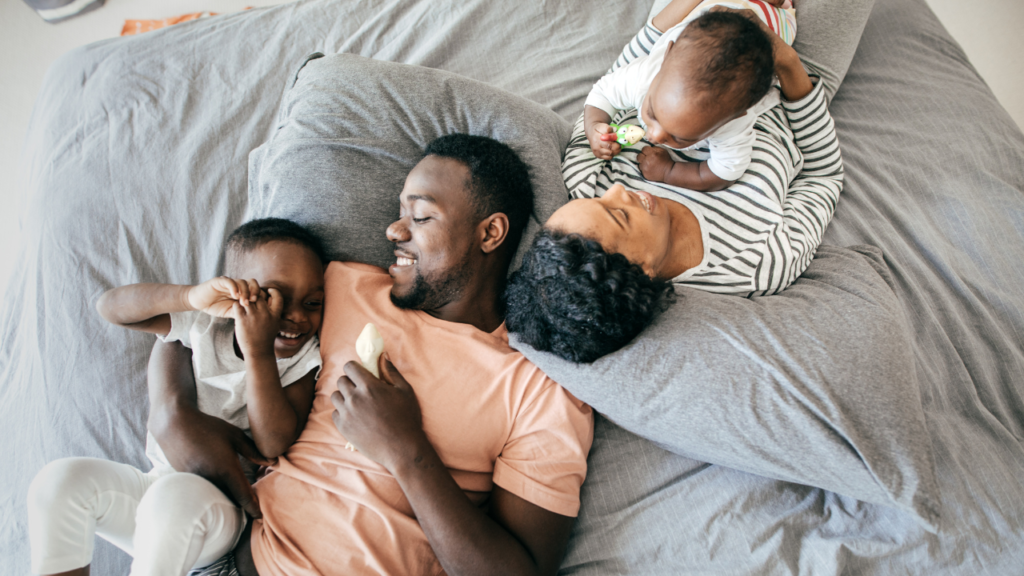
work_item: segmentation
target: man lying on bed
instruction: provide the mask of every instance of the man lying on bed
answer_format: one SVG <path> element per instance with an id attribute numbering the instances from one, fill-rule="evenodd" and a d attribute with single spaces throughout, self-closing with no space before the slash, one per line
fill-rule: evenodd
<path id="1" fill-rule="evenodd" d="M 158 343 L 151 361 L 152 431 L 177 469 L 193 471 L 219 484 L 255 515 L 263 514 L 234 552 L 203 573 L 224 574 L 237 573 L 291 576 L 303 574 L 438 574 L 555 574 L 560 564 L 576 513 L 593 431 L 592 412 L 507 345 L 502 298 L 506 273 L 532 208 L 532 190 L 525 166 L 509 148 L 488 138 L 454 135 L 435 140 L 409 175 L 401 195 L 401 217 L 386 229 L 397 259 L 387 272 L 367 265 L 333 262 L 327 268 L 321 347 L 324 364 L 308 423 L 297 441 L 251 492 L 236 468 L 235 448 L 246 441 L 222 424 L 205 421 L 188 400 L 192 385 L 185 354 Z M 359 364 L 354 344 L 367 321 L 376 324 L 385 342 L 379 380 Z"/>

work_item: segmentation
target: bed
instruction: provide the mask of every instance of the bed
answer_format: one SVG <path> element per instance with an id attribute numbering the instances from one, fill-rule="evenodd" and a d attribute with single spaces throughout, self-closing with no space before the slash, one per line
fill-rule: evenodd
<path id="1" fill-rule="evenodd" d="M 628 422 L 628 413 L 598 418 L 582 508 L 562 571 L 566 574 L 893 574 L 1020 574 L 1024 556 L 1024 267 L 1024 136 L 922 0 L 847 2 L 865 10 L 843 33 L 801 29 L 806 59 L 837 90 L 831 104 L 845 162 L 845 188 L 819 256 L 841 266 L 845 246 L 862 245 L 898 304 L 885 312 L 907 328 L 891 347 L 903 350 L 910 369 L 896 380 L 874 382 L 880 392 L 897 387 L 917 397 L 923 435 L 914 441 L 926 454 L 933 513 L 928 519 L 902 508 L 791 481 L 785 474 L 760 475 L 692 454 Z M 22 219 L 25 240 L 0 313 L 0 414 L 5 495 L 0 506 L 0 549 L 8 575 L 28 571 L 25 496 L 30 479 L 47 461 L 66 456 L 97 456 L 144 466 L 145 370 L 152 338 L 106 326 L 92 308 L 99 293 L 115 285 L 143 281 L 196 282 L 217 272 L 221 241 L 252 210 L 249 153 L 273 136 L 287 114 L 287 91 L 308 54 L 351 53 L 458 73 L 551 109 L 568 125 L 579 115 L 587 91 L 649 15 L 651 2 L 536 2 L 511 6 L 482 0 L 433 2 L 406 0 L 383 2 L 305 0 L 181 25 L 139 36 L 95 43 L 66 54 L 50 69 L 34 111 L 22 162 L 30 207 Z M 92 565 L 96 574 L 127 572 L 128 556 L 101 542 Z M 796 7 L 809 13 L 832 0 L 803 0 Z M 895 451 L 905 437 L 883 428 L 875 434 L 881 442 L 891 432 Z M 863 357 L 858 379 L 872 374 L 873 357 Z M 828 467 L 812 459 L 804 468 Z"/>

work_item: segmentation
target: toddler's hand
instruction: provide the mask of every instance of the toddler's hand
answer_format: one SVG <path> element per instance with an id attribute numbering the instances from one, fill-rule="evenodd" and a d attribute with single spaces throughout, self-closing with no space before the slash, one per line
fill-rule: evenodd
<path id="1" fill-rule="evenodd" d="M 646 180 L 654 182 L 664 182 L 674 163 L 667 151 L 661 148 L 654 146 L 646 146 L 641 151 L 637 159 L 642 175 Z"/>
<path id="2" fill-rule="evenodd" d="M 617 137 L 614 130 L 608 123 L 595 123 L 587 135 L 590 146 L 595 156 L 600 159 L 605 160 L 610 160 L 620 152 L 621 148 L 617 141 Z"/>
<path id="3" fill-rule="evenodd" d="M 765 2 L 778 8 L 785 9 L 789 9 L 793 7 L 792 0 L 762 0 Z"/>
<path id="4" fill-rule="evenodd" d="M 283 309 L 283 298 L 278 290 L 274 288 L 268 288 L 265 293 L 259 291 L 254 302 L 246 305 L 237 302 L 233 304 L 230 317 L 235 320 L 235 332 L 239 347 L 245 357 L 264 353 L 274 354 L 274 341 L 280 329 L 280 320 Z"/>
<path id="5" fill-rule="evenodd" d="M 232 317 L 231 311 L 234 303 L 245 301 L 246 306 L 249 302 L 254 302 L 260 292 L 259 284 L 254 280 L 233 279 L 226 277 L 217 277 L 189 289 L 187 297 L 189 305 L 195 310 L 204 312 L 212 316 L 224 318 Z"/>

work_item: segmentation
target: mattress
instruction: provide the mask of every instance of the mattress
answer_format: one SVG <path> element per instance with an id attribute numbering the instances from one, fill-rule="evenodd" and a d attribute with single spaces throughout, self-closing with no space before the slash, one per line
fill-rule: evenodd
<path id="1" fill-rule="evenodd" d="M 284 90 L 307 53 L 346 53 L 451 70 L 546 105 L 570 122 L 580 113 L 586 93 L 648 16 L 650 2 L 540 2 L 512 5 L 484 0 L 357 2 L 306 0 L 92 44 L 65 55 L 50 69 L 34 110 L 22 162 L 31 201 L 23 220 L 25 242 L 0 312 L 0 414 L 5 495 L 0 504 L 0 555 L 7 559 L 4 575 L 28 571 L 25 495 L 30 478 L 48 461 L 65 456 L 97 456 L 145 467 L 146 362 L 153 337 L 107 326 L 91 308 L 97 297 L 112 286 L 141 281 L 196 282 L 215 274 L 220 263 L 219 247 L 246 212 L 246 158 L 273 130 Z M 941 522 L 936 533 L 928 532 L 905 513 L 810 487 L 776 481 L 676 456 L 599 417 L 583 504 L 562 572 L 569 574 L 810 574 L 851 573 L 1008 574 L 1024 565 L 1024 385 L 1024 198 L 1024 136 L 922 0 L 878 2 L 832 108 L 846 164 L 846 188 L 823 242 L 834 245 L 870 244 L 881 248 L 915 338 L 912 345 L 940 493 Z M 128 557 L 102 542 L 92 564 L 96 574 L 127 572 Z"/>

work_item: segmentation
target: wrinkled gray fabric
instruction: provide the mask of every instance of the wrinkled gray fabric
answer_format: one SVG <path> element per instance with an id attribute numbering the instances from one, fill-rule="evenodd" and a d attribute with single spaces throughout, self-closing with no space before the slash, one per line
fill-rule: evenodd
<path id="1" fill-rule="evenodd" d="M 903 313 L 914 337 L 911 345 L 926 424 L 933 450 L 941 516 L 937 535 L 928 533 L 912 516 L 892 507 L 864 503 L 818 489 L 767 479 L 675 455 L 601 418 L 597 421 L 589 473 L 563 574 L 718 574 L 741 575 L 785 574 L 930 575 L 1020 574 L 1024 561 L 1024 459 L 1024 269 L 1018 264 L 1024 256 L 1024 137 L 922 0 L 877 1 L 856 55 L 832 105 L 846 168 L 846 186 L 824 242 L 839 245 L 869 243 L 882 248 Z"/>
<path id="2" fill-rule="evenodd" d="M 218 273 L 222 240 L 241 222 L 247 207 L 247 155 L 271 136 L 284 95 L 307 54 L 348 52 L 378 59 L 435 67 L 459 73 L 540 103 L 567 120 L 578 115 L 587 91 L 644 21 L 650 2 L 556 1 L 524 5 L 483 0 L 396 0 L 388 3 L 348 1 L 306 0 L 299 2 L 199 20 L 148 33 L 94 43 L 65 54 L 50 68 L 33 111 L 23 161 L 31 206 L 23 218 L 23 245 L 0 314 L 0 451 L 5 458 L 0 506 L 0 575 L 29 572 L 25 496 L 32 477 L 47 461 L 68 456 L 103 457 L 147 468 L 143 452 L 147 409 L 145 370 L 154 337 L 114 327 L 97 316 L 93 304 L 105 289 L 140 281 L 196 283 Z M 128 557 L 102 540 L 97 543 L 92 574 L 127 573 Z"/>
<path id="3" fill-rule="evenodd" d="M 347 52 L 452 70 L 532 99 L 570 120 L 579 115 L 585 95 L 645 19 L 651 3 L 612 1 L 505 3 L 486 0 L 397 0 L 385 3 L 315 0 L 202 20 L 78 49 L 56 62 L 40 90 L 23 157 L 32 209 L 24 218 L 25 246 L 0 315 L 0 440 L 5 460 L 0 517 L 0 575 L 28 572 L 24 496 L 30 478 L 47 460 L 72 455 L 106 457 L 142 466 L 146 407 L 144 370 L 152 338 L 106 326 L 91 307 L 102 290 L 138 280 L 196 282 L 217 272 L 220 242 L 245 214 L 247 154 L 269 138 L 285 89 L 306 54 Z M 804 487 L 678 457 L 599 418 L 584 500 L 563 572 L 586 574 L 1016 574 L 1024 564 L 1023 407 L 1020 374 L 1024 373 L 1024 273 L 1017 264 L 1024 259 L 1024 138 L 921 0 L 878 1 L 833 108 L 846 164 L 846 189 L 825 240 L 833 245 L 872 244 L 882 247 L 914 338 L 912 346 L 928 431 L 934 449 L 942 521 L 938 535 L 930 535 L 905 512 Z M 127 573 L 127 557 L 101 541 L 93 567 L 93 574 Z"/>
<path id="4" fill-rule="evenodd" d="M 863 501 L 898 507 L 934 529 L 939 516 L 930 440 L 927 436 L 908 330 L 879 249 L 867 246 L 854 250 L 822 245 L 805 273 L 781 295 L 747 299 L 676 287 L 678 301 L 627 346 L 590 364 L 575 364 L 551 354 L 538 352 L 511 336 L 511 343 L 551 377 L 611 421 L 677 454 L 754 474 L 822 488 Z"/>
<path id="5" fill-rule="evenodd" d="M 399 194 L 409 170 L 419 161 L 427 144 L 439 136 L 459 132 L 492 137 L 511 146 L 529 167 L 534 191 L 534 214 L 523 237 L 530 240 L 547 218 L 566 201 L 568 193 L 561 175 L 560 162 L 572 132 L 571 125 L 549 109 L 495 87 L 447 72 L 342 54 L 312 60 L 303 67 L 293 88 L 287 92 L 278 126 L 269 141 L 250 153 L 249 182 L 249 212 L 247 218 L 284 217 L 312 227 L 324 240 L 331 260 L 356 260 L 385 268 L 394 261 L 394 245 L 381 233 L 399 213 Z"/>

